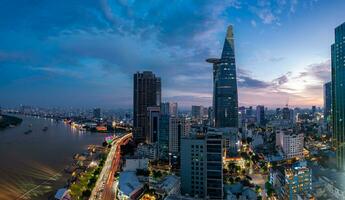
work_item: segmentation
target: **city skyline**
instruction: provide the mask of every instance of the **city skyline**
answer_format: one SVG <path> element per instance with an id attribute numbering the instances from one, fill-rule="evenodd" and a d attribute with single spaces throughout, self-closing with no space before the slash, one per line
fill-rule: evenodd
<path id="1" fill-rule="evenodd" d="M 69 3 L 40 2 L 36 1 L 22 2 L 19 8 L 14 1 L 0 3 L 0 17 L 7 20 L 0 23 L 0 94 L 0 106 L 15 106 L 22 104 L 40 106 L 75 106 L 119 108 L 132 106 L 132 75 L 138 71 L 150 70 L 162 78 L 162 100 L 177 102 L 182 109 L 194 104 L 208 106 L 212 105 L 212 67 L 203 61 L 207 58 L 220 56 L 226 27 L 233 23 L 235 35 L 235 49 L 238 78 L 239 105 L 264 105 L 268 107 L 281 107 L 287 103 L 292 106 L 308 107 L 312 105 L 323 106 L 323 84 L 330 81 L 330 46 L 334 41 L 334 29 L 344 21 L 345 15 L 339 7 L 345 7 L 345 2 L 335 0 L 331 5 L 325 1 L 253 1 L 249 3 L 230 1 L 214 3 L 204 2 L 197 4 L 186 2 L 179 2 L 172 5 L 162 3 L 116 2 L 103 0 Z"/>

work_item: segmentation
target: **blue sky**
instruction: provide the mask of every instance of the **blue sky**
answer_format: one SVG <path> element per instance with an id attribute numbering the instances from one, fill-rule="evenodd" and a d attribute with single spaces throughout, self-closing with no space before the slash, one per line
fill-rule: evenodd
<path id="1" fill-rule="evenodd" d="M 322 84 L 330 79 L 330 46 L 334 39 L 334 28 L 345 21 L 345 0 L 287 0 L 265 1 L 261 0 L 193 1 L 91 0 L 61 0 L 57 1 L 23 0 L 2 0 L 0 4 L 0 105 L 11 106 L 22 104 L 46 106 L 103 107 L 107 108 L 132 107 L 132 74 L 137 71 L 152 70 L 163 79 L 163 101 L 177 101 L 183 108 L 194 104 L 211 105 L 212 87 L 212 66 L 204 62 L 206 58 L 220 56 L 227 26 L 233 23 L 235 34 L 236 61 L 238 70 L 239 100 L 241 105 L 253 105 L 262 104 L 272 107 L 285 105 L 300 106 L 322 105 Z"/>

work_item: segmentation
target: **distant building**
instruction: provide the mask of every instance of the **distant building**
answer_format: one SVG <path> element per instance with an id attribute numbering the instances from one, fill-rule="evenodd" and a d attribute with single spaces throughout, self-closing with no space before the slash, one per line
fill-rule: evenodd
<path id="1" fill-rule="evenodd" d="M 95 108 L 93 111 L 93 118 L 96 119 L 100 119 L 101 117 L 101 109 L 99 108 Z"/>
<path id="2" fill-rule="evenodd" d="M 178 104 L 175 102 L 163 102 L 165 103 L 161 103 L 161 114 L 164 115 L 177 116 L 178 114 Z"/>
<path id="3" fill-rule="evenodd" d="M 203 107 L 201 106 L 192 105 L 191 115 L 193 119 L 198 119 L 199 121 L 202 117 L 203 111 Z"/>
<path id="4" fill-rule="evenodd" d="M 238 128 L 238 95 L 237 88 L 236 69 L 235 56 L 233 27 L 230 25 L 227 30 L 221 57 L 220 59 L 216 58 L 207 59 L 207 63 L 208 62 L 213 64 L 213 104 L 215 123 L 215 127 L 229 127 Z"/>
<path id="5" fill-rule="evenodd" d="M 194 132 L 189 136 L 181 139 L 181 192 L 195 198 L 219 199 L 223 199 L 224 194 L 223 193 L 223 145 L 222 132 L 219 132 L 215 129 L 207 128 L 203 128 Z"/>
<path id="6" fill-rule="evenodd" d="M 134 86 L 133 105 L 134 109 L 133 110 L 134 114 L 133 119 L 133 130 L 134 128 L 133 134 L 134 140 L 138 143 L 147 141 L 149 132 L 147 129 L 147 119 L 148 119 L 147 115 L 148 107 L 160 106 L 161 100 L 161 79 L 151 72 L 149 71 L 144 71 L 143 73 L 137 72 L 134 76 Z"/>
<path id="7" fill-rule="evenodd" d="M 178 116 L 178 106 L 177 102 L 171 102 L 170 105 L 169 110 L 170 108 L 170 115 L 173 116 Z"/>
<path id="8" fill-rule="evenodd" d="M 278 195 L 279 199 L 294 200 L 298 199 L 298 196 L 309 196 L 312 190 L 312 171 L 307 166 L 306 161 L 301 161 L 296 163 L 291 166 L 279 166 L 278 168 L 270 170 L 270 182 L 275 189 Z"/>
<path id="9" fill-rule="evenodd" d="M 147 118 L 148 116 L 147 123 L 147 128 L 146 130 L 148 131 L 147 138 L 146 142 L 150 144 L 158 142 L 159 132 L 159 125 L 160 119 L 159 121 L 160 115 L 160 107 L 156 106 L 154 107 L 148 107 L 147 110 Z"/>
<path id="10" fill-rule="evenodd" d="M 332 88 L 332 107 L 333 129 L 333 136 L 334 146 L 336 149 L 337 169 L 345 170 L 345 123 L 345 91 L 344 87 L 345 83 L 345 58 L 345 23 L 335 28 L 335 42 L 331 48 L 331 54 Z"/>
<path id="11" fill-rule="evenodd" d="M 263 126 L 265 123 L 265 109 L 263 105 L 258 105 L 256 108 L 256 120 L 258 125 Z"/>
<path id="12" fill-rule="evenodd" d="M 276 144 L 279 148 L 279 149 L 283 151 L 284 156 L 286 159 L 297 158 L 302 158 L 303 156 L 304 142 L 304 135 L 305 134 L 296 132 L 291 129 L 287 130 L 278 130 L 276 134 Z"/>
<path id="13" fill-rule="evenodd" d="M 147 158 L 151 160 L 157 160 L 158 158 L 158 147 L 157 143 L 153 144 L 146 144 L 142 143 L 137 146 L 137 150 L 136 155 L 140 158 Z"/>

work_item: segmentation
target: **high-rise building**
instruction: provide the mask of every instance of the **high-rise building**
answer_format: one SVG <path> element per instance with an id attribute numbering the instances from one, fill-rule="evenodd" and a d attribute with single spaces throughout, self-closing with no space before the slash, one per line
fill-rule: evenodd
<path id="1" fill-rule="evenodd" d="M 292 119 L 290 110 L 287 106 L 283 108 L 282 111 L 282 119 L 285 120 L 291 120 Z"/>
<path id="2" fill-rule="evenodd" d="M 170 115 L 162 115 L 161 113 L 160 117 L 159 130 L 158 142 L 159 150 L 159 156 L 160 160 L 164 161 L 168 161 L 169 157 L 168 158 L 169 152 L 169 125 Z"/>
<path id="3" fill-rule="evenodd" d="M 176 116 L 178 115 L 178 104 L 175 102 L 165 102 L 161 103 L 161 114 L 165 115 Z"/>
<path id="4" fill-rule="evenodd" d="M 100 108 L 97 108 L 93 109 L 93 118 L 96 119 L 100 119 L 101 117 L 101 109 Z"/>
<path id="5" fill-rule="evenodd" d="M 238 128 L 238 98 L 237 85 L 236 74 L 235 53 L 234 46 L 233 27 L 229 25 L 227 32 L 223 48 L 222 54 L 220 59 L 216 58 L 207 59 L 207 62 L 213 63 L 213 104 L 215 123 L 215 127 L 233 127 Z"/>
<path id="6" fill-rule="evenodd" d="M 178 116 L 178 106 L 177 102 L 171 102 L 169 106 L 170 114 L 172 116 Z"/>
<path id="7" fill-rule="evenodd" d="M 192 105 L 191 114 L 192 118 L 195 119 L 200 119 L 202 118 L 203 108 L 204 107 L 200 106 Z"/>
<path id="8" fill-rule="evenodd" d="M 332 108 L 333 130 L 333 136 L 334 146 L 336 149 L 336 155 L 337 165 L 338 169 L 345 170 L 345 108 L 345 48 L 345 22 L 335 29 L 335 42 L 331 48 L 331 57 L 332 91 Z"/>
<path id="9" fill-rule="evenodd" d="M 324 102 L 324 120 L 327 125 L 330 121 L 331 111 L 332 102 L 331 91 L 331 82 L 326 82 L 328 83 L 325 83 L 323 88 L 324 90 L 324 94 L 323 98 Z"/>
<path id="10" fill-rule="evenodd" d="M 164 115 L 170 115 L 170 103 L 168 102 L 162 102 L 160 108 L 161 106 L 161 114 Z"/>
<path id="11" fill-rule="evenodd" d="M 288 159 L 295 158 L 302 158 L 303 156 L 304 142 L 304 134 L 300 132 L 297 132 L 291 129 L 287 130 L 278 130 L 276 133 L 276 146 L 278 146 L 284 155 L 284 157 Z"/>
<path id="12" fill-rule="evenodd" d="M 154 107 L 148 107 L 147 110 L 147 129 L 146 129 L 148 132 L 147 139 L 147 143 L 151 144 L 154 143 L 158 142 L 159 133 L 160 127 L 159 129 L 160 115 L 160 107 L 156 106 L 152 106 Z"/>
<path id="13" fill-rule="evenodd" d="M 147 129 L 147 118 L 148 120 L 147 111 L 148 107 L 160 106 L 161 100 L 161 79 L 151 72 L 149 71 L 144 71 L 143 73 L 137 72 L 134 76 L 134 86 L 133 105 L 134 109 L 133 110 L 134 114 L 133 119 L 133 129 L 134 127 L 133 136 L 135 141 L 139 143 L 140 142 L 147 142 L 149 133 Z"/>
<path id="14" fill-rule="evenodd" d="M 213 129 L 204 128 L 203 130 L 199 130 L 194 132 L 189 136 L 181 139 L 181 191 L 183 194 L 187 194 L 192 197 L 196 197 L 206 199 L 223 199 L 223 163 L 222 159 L 223 155 L 223 141 L 222 137 L 223 133 Z"/>
<path id="15" fill-rule="evenodd" d="M 265 109 L 263 105 L 258 105 L 256 108 L 256 121 L 258 125 L 263 126 L 265 122 Z"/>
<path id="16" fill-rule="evenodd" d="M 180 155 L 181 143 L 181 137 L 185 137 L 189 135 L 191 129 L 191 125 L 188 119 L 187 119 L 183 117 L 170 117 L 169 124 L 169 153 L 174 156 L 178 156 Z"/>

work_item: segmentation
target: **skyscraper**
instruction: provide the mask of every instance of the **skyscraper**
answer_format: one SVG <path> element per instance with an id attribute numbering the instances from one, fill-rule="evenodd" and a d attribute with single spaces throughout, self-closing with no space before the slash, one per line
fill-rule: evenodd
<path id="1" fill-rule="evenodd" d="M 341 170 L 345 170 L 345 116 L 345 23 L 335 28 L 335 43 L 331 47 L 331 60 L 332 82 L 332 102 L 333 132 L 333 136 L 334 146 L 336 149 L 336 153 L 337 167 Z"/>
<path id="2" fill-rule="evenodd" d="M 133 110 L 134 114 L 133 119 L 133 124 L 134 130 L 133 135 L 136 142 L 143 142 L 148 141 L 149 130 L 147 130 L 148 118 L 147 114 L 148 112 L 147 108 L 149 107 L 160 106 L 161 100 L 161 79 L 151 72 L 149 71 L 144 71 L 143 73 L 137 72 L 134 76 L 134 86 L 133 105 L 134 109 Z"/>
<path id="3" fill-rule="evenodd" d="M 235 52 L 234 48 L 233 27 L 229 25 L 227 32 L 223 48 L 222 54 L 220 59 L 216 58 L 207 59 L 207 62 L 213 63 L 213 83 L 214 87 L 213 92 L 213 104 L 215 123 L 215 127 L 231 127 L 238 128 L 238 101 L 237 84 L 236 75 Z"/>
<path id="4" fill-rule="evenodd" d="M 327 123 L 328 124 L 330 120 L 331 110 L 331 104 L 332 106 L 331 99 L 332 101 L 331 94 L 331 82 L 329 82 L 324 84 L 324 98 L 323 96 L 324 102 L 324 119 L 325 123 Z"/>
<path id="5" fill-rule="evenodd" d="M 265 121 L 265 109 L 263 105 L 258 105 L 256 108 L 256 120 L 258 125 L 263 126 Z"/>

